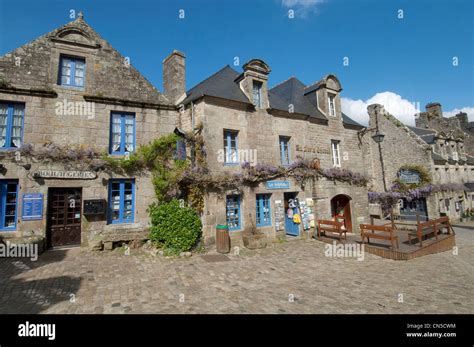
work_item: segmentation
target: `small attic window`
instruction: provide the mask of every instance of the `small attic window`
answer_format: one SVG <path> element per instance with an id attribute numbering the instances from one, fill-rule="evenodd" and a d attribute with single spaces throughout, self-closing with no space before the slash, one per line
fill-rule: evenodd
<path id="1" fill-rule="evenodd" d="M 64 86 L 79 87 L 81 88 L 84 87 L 85 77 L 85 67 L 86 67 L 84 58 L 77 58 L 73 57 L 61 56 L 60 62 L 59 77 L 59 84 Z"/>
<path id="2" fill-rule="evenodd" d="M 252 92 L 253 100 L 253 104 L 254 104 L 256 108 L 263 108 L 262 95 L 262 82 L 254 80 L 253 83 L 253 94 Z"/>
<path id="3" fill-rule="evenodd" d="M 328 94 L 328 101 L 329 115 L 332 117 L 336 117 L 335 100 L 336 95 L 329 93 Z"/>

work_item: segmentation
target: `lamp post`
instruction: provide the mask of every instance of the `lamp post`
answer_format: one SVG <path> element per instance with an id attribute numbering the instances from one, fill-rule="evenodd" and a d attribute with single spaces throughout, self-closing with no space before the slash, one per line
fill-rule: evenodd
<path id="1" fill-rule="evenodd" d="M 379 128 L 378 119 L 378 112 L 379 111 L 375 110 L 376 130 L 375 134 L 372 136 L 373 140 L 377 143 L 379 152 L 379 157 L 381 164 L 382 176 L 383 182 L 384 192 L 387 192 L 387 188 L 385 176 L 384 160 L 383 159 L 381 144 L 383 141 L 385 136 L 384 134 L 380 132 Z"/>

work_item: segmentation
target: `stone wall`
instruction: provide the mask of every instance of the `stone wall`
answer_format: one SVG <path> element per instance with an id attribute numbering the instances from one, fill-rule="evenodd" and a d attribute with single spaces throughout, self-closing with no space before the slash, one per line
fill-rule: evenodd
<path id="1" fill-rule="evenodd" d="M 401 166 L 411 164 L 416 164 L 425 167 L 427 171 L 431 173 L 432 160 L 431 159 L 431 148 L 399 121 L 385 111 L 382 105 L 371 105 L 369 108 L 369 131 L 364 134 L 364 143 L 366 147 L 367 158 L 367 162 L 370 173 L 372 179 L 370 187 L 371 191 L 384 192 L 384 186 L 383 180 L 384 176 L 387 190 L 390 190 L 393 183 Z M 375 134 L 376 122 L 376 116 L 378 119 L 379 132 L 386 136 L 380 146 L 371 138 Z M 380 151 L 382 154 L 384 170 L 382 170 L 382 162 L 380 158 Z"/>
<path id="2" fill-rule="evenodd" d="M 401 166 L 414 164 L 422 166 L 428 171 L 433 184 L 463 184 L 469 182 L 472 178 L 472 168 L 466 164 L 461 165 L 457 164 L 436 165 L 432 158 L 432 147 L 425 142 L 413 132 L 394 117 L 384 110 L 383 106 L 375 104 L 369 106 L 368 111 L 370 117 L 368 131 L 362 136 L 366 155 L 367 165 L 370 172 L 369 175 L 372 179 L 370 186 L 371 191 L 384 192 L 383 178 L 385 178 L 387 190 L 390 190 L 393 183 Z M 445 213 L 453 220 L 457 220 L 461 217 L 462 211 L 470 206 L 470 197 L 466 197 L 462 190 L 444 192 L 433 194 L 426 199 L 429 218 L 437 218 L 441 213 Z M 383 142 L 379 146 L 372 138 L 376 128 L 376 118 L 378 118 L 378 126 L 380 133 L 385 135 Z M 450 199 L 449 210 L 444 210 L 439 202 L 445 199 Z M 464 201 L 462 207 L 456 211 L 456 201 Z M 380 151 L 382 154 L 385 176 L 382 173 L 382 163 L 380 157 Z"/>
<path id="3" fill-rule="evenodd" d="M 163 135 L 172 132 L 177 125 L 177 113 L 174 106 L 145 79 L 133 66 L 94 31 L 81 17 L 74 21 L 19 48 L 0 58 L 0 103 L 12 102 L 25 104 L 23 142 L 37 148 L 49 143 L 61 146 L 79 146 L 85 148 L 93 148 L 98 152 L 109 153 L 111 112 L 126 112 L 135 114 L 135 131 L 136 147 L 146 144 Z M 19 179 L 18 217 L 16 232 L 1 232 L 2 237 L 18 237 L 33 232 L 42 236 L 46 234 L 48 188 L 65 187 L 82 187 L 82 199 L 108 199 L 108 181 L 112 178 L 135 178 L 135 200 L 134 223 L 121 225 L 108 225 L 106 216 L 90 217 L 82 215 L 82 244 L 86 246 L 89 240 L 100 238 L 102 234 L 112 232 L 145 230 L 149 227 L 148 205 L 154 201 L 154 189 L 150 173 L 146 172 L 130 177 L 118 176 L 112 173 L 99 172 L 97 178 L 89 180 L 47 179 L 35 179 L 31 173 L 40 169 L 59 170 L 88 170 L 81 161 L 66 164 L 22 158 L 18 161 L 1 160 L 5 169 L 0 179 Z M 86 67 L 84 88 L 69 87 L 58 84 L 61 55 L 85 58 Z M 23 193 L 44 193 L 43 221 L 25 221 L 21 219 L 21 198 Z M 32 164 L 27 170 L 23 165 L 27 163 Z"/>
<path id="4" fill-rule="evenodd" d="M 293 162 L 299 157 L 307 159 L 319 158 L 322 168 L 329 168 L 333 166 L 331 152 L 331 140 L 340 140 L 341 167 L 367 175 L 364 156 L 358 134 L 358 130 L 343 125 L 340 117 L 326 122 L 308 120 L 306 116 L 277 112 L 271 114 L 262 109 L 255 109 L 249 105 L 210 97 L 206 97 L 196 102 L 194 114 L 196 124 L 202 121 L 209 170 L 215 174 L 226 172 L 239 172 L 242 165 L 228 165 L 223 162 L 223 130 L 238 130 L 238 148 L 241 152 L 240 162 L 247 161 L 253 165 L 257 164 L 280 165 L 279 135 L 290 137 L 290 158 Z M 242 227 L 240 231 L 232 232 L 233 238 L 238 239 L 242 231 L 251 226 L 251 219 L 255 219 L 255 195 L 259 193 L 271 193 L 272 219 L 274 221 L 275 201 L 279 200 L 283 201 L 283 193 L 288 192 L 296 192 L 300 202 L 309 199 L 314 201 L 316 218 L 332 218 L 331 209 L 331 199 L 338 194 L 344 194 L 351 198 L 350 204 L 354 232 L 359 232 L 358 224 L 368 220 L 368 205 L 367 188 L 354 186 L 344 183 L 330 181 L 323 179 L 308 183 L 303 189 L 297 183 L 290 179 L 290 189 L 268 190 L 263 183 L 256 187 L 241 187 L 241 207 Z M 215 224 L 226 224 L 225 196 L 236 192 L 229 191 L 220 193 L 209 193 L 205 201 L 205 207 L 203 215 L 204 235 L 206 242 L 214 242 Z M 276 232 L 274 222 L 271 226 L 260 229 L 273 238 L 284 234 L 284 232 Z M 181 114 L 180 124 L 186 128 L 190 123 L 190 108 Z"/>

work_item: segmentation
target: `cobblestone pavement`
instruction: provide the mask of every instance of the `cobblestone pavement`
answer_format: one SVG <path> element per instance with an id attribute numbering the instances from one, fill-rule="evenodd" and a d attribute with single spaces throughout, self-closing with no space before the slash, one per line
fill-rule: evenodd
<path id="1" fill-rule="evenodd" d="M 264 250 L 242 252 L 240 256 L 230 255 L 230 261 L 207 262 L 199 254 L 188 258 L 176 258 L 168 259 L 143 253 L 127 255 L 117 252 L 94 253 L 78 249 L 45 252 L 36 262 L 22 259 L 0 259 L 0 313 L 474 313 L 474 223 L 469 226 L 456 227 L 459 255 L 446 252 L 427 256 L 408 261 L 394 261 L 367 254 L 362 262 L 352 258 L 329 258 L 324 255 L 324 244 L 318 241 L 293 241 L 275 244 Z"/>

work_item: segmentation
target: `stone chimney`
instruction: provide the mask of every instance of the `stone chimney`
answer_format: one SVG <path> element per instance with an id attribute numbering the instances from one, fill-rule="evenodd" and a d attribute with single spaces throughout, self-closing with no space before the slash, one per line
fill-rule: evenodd
<path id="1" fill-rule="evenodd" d="M 434 102 L 432 103 L 430 103 L 425 106 L 426 112 L 427 112 L 438 117 L 442 118 L 443 116 L 441 105 L 440 103 Z"/>
<path id="2" fill-rule="evenodd" d="M 176 105 L 183 100 L 186 96 L 185 71 L 185 56 L 183 53 L 176 50 L 174 50 L 168 57 L 163 60 L 163 82 L 164 94 L 172 103 Z"/>

